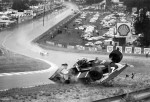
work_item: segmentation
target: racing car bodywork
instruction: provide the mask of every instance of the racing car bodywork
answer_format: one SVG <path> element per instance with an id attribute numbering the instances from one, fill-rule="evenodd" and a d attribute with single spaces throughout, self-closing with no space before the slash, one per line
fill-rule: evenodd
<path id="1" fill-rule="evenodd" d="M 118 50 L 114 50 L 116 51 L 111 52 L 109 56 L 109 57 L 111 60 L 112 61 L 100 60 L 97 58 L 93 60 L 89 60 L 85 59 L 85 58 L 78 61 L 74 64 L 72 68 L 68 69 L 67 68 L 67 64 L 62 64 L 62 67 L 57 70 L 49 79 L 57 83 L 64 83 L 77 82 L 88 83 L 95 82 L 99 82 L 101 83 L 109 81 L 113 79 L 117 76 L 124 70 L 128 67 L 132 67 L 130 65 L 126 64 L 122 64 L 118 63 L 122 60 L 123 56 L 122 53 L 118 52 Z"/>

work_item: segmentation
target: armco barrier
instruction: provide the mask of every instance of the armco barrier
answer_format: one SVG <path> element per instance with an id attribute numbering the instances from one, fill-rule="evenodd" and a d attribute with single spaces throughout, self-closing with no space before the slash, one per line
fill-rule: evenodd
<path id="1" fill-rule="evenodd" d="M 47 44 L 51 45 L 55 45 L 55 43 L 54 42 L 46 41 Z"/>

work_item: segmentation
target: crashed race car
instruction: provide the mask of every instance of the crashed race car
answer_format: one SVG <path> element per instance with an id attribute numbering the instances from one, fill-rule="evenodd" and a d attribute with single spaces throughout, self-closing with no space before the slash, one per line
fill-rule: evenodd
<path id="1" fill-rule="evenodd" d="M 99 83 L 107 82 L 113 79 L 117 76 L 124 70 L 128 67 L 133 67 L 132 65 L 126 64 L 122 64 L 118 63 L 122 60 L 123 56 L 123 55 L 118 49 L 113 51 L 112 51 L 109 56 L 110 61 L 103 60 L 99 60 L 99 58 L 97 57 L 93 60 L 88 60 L 84 58 L 78 61 L 74 64 L 72 68 L 67 69 L 68 65 L 69 64 L 62 64 L 61 68 L 58 69 L 49 79 L 57 83 L 67 83 L 67 84 L 75 82 L 81 82 L 85 84 L 95 82 L 101 82 Z"/>

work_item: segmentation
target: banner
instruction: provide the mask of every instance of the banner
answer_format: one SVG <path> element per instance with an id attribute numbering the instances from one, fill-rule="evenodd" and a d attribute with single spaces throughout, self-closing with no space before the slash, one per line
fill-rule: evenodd
<path id="1" fill-rule="evenodd" d="M 144 48 L 144 54 L 150 53 L 150 48 Z"/>
<path id="2" fill-rule="evenodd" d="M 67 44 L 67 48 L 70 49 L 74 49 L 74 46 L 68 45 Z"/>
<path id="3" fill-rule="evenodd" d="M 125 47 L 125 53 L 131 54 L 132 52 L 132 47 Z"/>
<path id="4" fill-rule="evenodd" d="M 107 52 L 109 53 L 113 51 L 113 46 L 107 46 Z"/>
<path id="5" fill-rule="evenodd" d="M 119 50 L 122 54 L 122 46 L 116 46 L 116 49 L 119 48 Z"/>
<path id="6" fill-rule="evenodd" d="M 93 47 L 89 47 L 89 51 L 97 51 L 97 48 Z"/>
<path id="7" fill-rule="evenodd" d="M 134 54 L 141 54 L 141 48 L 139 47 L 135 47 L 134 50 Z"/>
<path id="8" fill-rule="evenodd" d="M 85 50 L 85 47 L 78 45 L 75 47 L 79 50 Z"/>

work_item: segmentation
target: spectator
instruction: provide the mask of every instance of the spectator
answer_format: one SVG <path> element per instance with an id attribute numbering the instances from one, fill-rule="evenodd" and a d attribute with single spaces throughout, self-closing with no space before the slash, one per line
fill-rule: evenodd
<path id="1" fill-rule="evenodd" d="M 131 79 L 134 79 L 135 73 L 132 73 Z"/>

